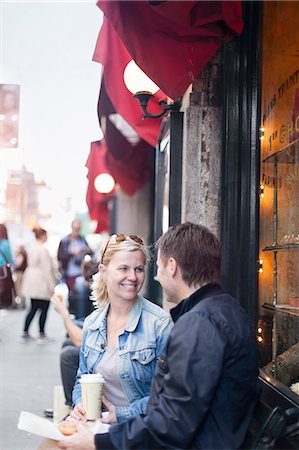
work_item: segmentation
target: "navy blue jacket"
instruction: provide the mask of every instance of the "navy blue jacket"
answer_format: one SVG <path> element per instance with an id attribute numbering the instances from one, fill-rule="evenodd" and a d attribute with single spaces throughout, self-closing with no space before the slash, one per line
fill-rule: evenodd
<path id="1" fill-rule="evenodd" d="M 92 255 L 93 253 L 91 249 L 90 249 L 86 240 L 83 236 L 78 236 L 77 239 L 83 243 L 86 247 L 86 252 L 78 255 L 74 256 L 69 252 L 69 246 L 71 242 L 71 235 L 68 235 L 60 241 L 58 249 L 57 258 L 59 262 L 59 269 L 62 275 L 65 276 L 67 271 L 68 264 L 71 258 L 74 258 L 76 265 L 80 266 L 83 261 L 85 255 L 87 254 Z"/>
<path id="2" fill-rule="evenodd" d="M 96 448 L 136 449 L 237 449 L 241 447 L 247 432 L 258 396 L 258 368 L 256 339 L 247 314 L 238 301 L 222 291 L 219 286 L 210 284 L 203 287 L 172 309 L 171 314 L 175 323 L 165 348 L 161 355 L 156 368 L 146 414 L 142 416 L 137 416 L 124 423 L 111 426 L 108 435 L 96 435 L 95 440 Z"/>

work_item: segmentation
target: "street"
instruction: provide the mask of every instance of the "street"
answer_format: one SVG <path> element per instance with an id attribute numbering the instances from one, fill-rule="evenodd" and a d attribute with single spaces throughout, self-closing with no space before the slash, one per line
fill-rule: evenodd
<path id="1" fill-rule="evenodd" d="M 17 424 L 20 411 L 28 411 L 43 417 L 43 409 L 53 407 L 53 389 L 55 385 L 61 384 L 60 378 L 59 357 L 61 344 L 65 335 L 65 331 L 61 317 L 50 307 L 46 327 L 46 332 L 49 337 L 54 338 L 53 342 L 39 344 L 35 342 L 21 342 L 21 337 L 26 310 L 0 310 L 0 425 L 0 450 L 35 450 L 41 441 L 41 437 L 17 430 Z M 35 316 L 30 331 L 34 337 L 38 337 L 38 320 Z"/>

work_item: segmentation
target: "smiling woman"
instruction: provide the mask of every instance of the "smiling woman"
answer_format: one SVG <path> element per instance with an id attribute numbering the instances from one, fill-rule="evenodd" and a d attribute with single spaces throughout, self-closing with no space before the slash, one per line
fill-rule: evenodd
<path id="1" fill-rule="evenodd" d="M 98 307 L 85 321 L 83 331 L 83 338 L 80 354 L 80 362 L 73 394 L 73 402 L 76 406 L 70 415 L 73 420 L 85 421 L 85 410 L 81 401 L 80 379 L 83 374 L 92 373 L 101 373 L 105 379 L 103 404 L 109 411 L 108 417 L 101 420 L 105 423 L 121 422 L 137 414 L 145 412 L 152 379 L 156 363 L 170 332 L 172 325 L 172 321 L 168 313 L 139 294 L 145 279 L 145 267 L 148 257 L 147 249 L 142 239 L 134 235 L 119 234 L 111 236 L 102 254 L 99 272 L 96 276 L 92 288 L 94 300 Z"/>

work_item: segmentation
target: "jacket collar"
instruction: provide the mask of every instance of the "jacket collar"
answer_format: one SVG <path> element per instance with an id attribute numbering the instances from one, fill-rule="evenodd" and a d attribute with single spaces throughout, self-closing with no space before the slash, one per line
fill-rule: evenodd
<path id="1" fill-rule="evenodd" d="M 132 306 L 129 312 L 128 318 L 125 327 L 125 331 L 132 332 L 136 329 L 142 312 L 142 305 L 143 297 L 140 295 L 138 295 L 137 300 Z M 111 303 L 107 303 L 100 311 L 96 318 L 89 328 L 92 330 L 97 330 L 97 329 L 101 330 L 106 329 L 106 320 L 110 304 Z"/>
<path id="2" fill-rule="evenodd" d="M 183 300 L 176 306 L 169 311 L 174 322 L 178 320 L 178 318 L 193 308 L 197 303 L 205 298 L 214 296 L 223 293 L 223 291 L 219 285 L 214 283 L 210 283 L 205 285 L 196 291 L 189 297 Z"/>

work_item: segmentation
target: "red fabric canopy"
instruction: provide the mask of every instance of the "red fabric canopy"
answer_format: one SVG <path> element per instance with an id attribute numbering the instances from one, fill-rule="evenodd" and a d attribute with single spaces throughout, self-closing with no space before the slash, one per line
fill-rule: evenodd
<path id="1" fill-rule="evenodd" d="M 85 165 L 88 169 L 87 179 L 88 177 L 88 184 L 86 196 L 86 201 L 89 211 L 90 218 L 97 221 L 97 227 L 94 233 L 110 232 L 110 223 L 108 205 L 109 198 L 113 195 L 114 191 L 108 194 L 102 194 L 96 191 L 94 184 L 95 178 L 102 173 L 109 173 L 106 163 L 106 157 L 107 149 L 104 141 L 96 141 L 91 143 L 91 149 Z"/>
<path id="2" fill-rule="evenodd" d="M 141 137 L 152 146 L 155 147 L 159 133 L 162 118 L 156 119 L 143 119 L 143 113 L 138 102 L 127 89 L 123 80 L 124 69 L 132 58 L 109 22 L 104 19 L 103 25 L 99 34 L 93 58 L 93 60 L 103 64 L 103 78 L 108 95 L 115 109 L 132 127 L 136 132 Z M 166 95 L 162 91 L 158 91 L 153 100 L 150 101 L 149 110 L 154 114 L 159 113 L 162 109 L 158 102 L 161 99 L 167 99 Z"/>
<path id="3" fill-rule="evenodd" d="M 182 96 L 188 87 L 200 73 L 205 65 L 212 57 L 224 41 L 229 41 L 242 32 L 243 25 L 241 0 L 231 1 L 171 1 L 157 2 L 141 1 L 101 0 L 96 3 L 112 25 L 129 52 L 131 56 L 142 70 L 171 98 L 175 100 Z M 111 52 L 107 49 L 110 54 L 110 59 L 114 61 L 115 52 Z M 117 93 L 118 86 L 114 87 Z M 112 31 L 108 37 L 111 39 Z"/>
<path id="4" fill-rule="evenodd" d="M 153 148 L 146 142 L 141 137 L 136 144 L 130 143 L 127 139 L 115 126 L 110 119 L 109 115 L 115 113 L 114 109 L 107 94 L 104 83 L 102 83 L 99 99 L 98 107 L 98 111 L 100 123 L 103 116 L 105 116 L 105 126 L 104 131 L 107 148 L 106 158 L 106 162 L 109 172 L 120 186 L 123 192 L 131 196 L 140 189 L 151 176 L 152 172 Z"/>
<path id="5" fill-rule="evenodd" d="M 153 157 L 153 151 L 151 146 L 141 139 L 136 145 L 132 145 L 112 123 L 108 118 L 106 124 L 107 126 L 105 135 L 109 146 L 109 150 L 106 161 L 110 172 L 123 191 L 129 195 L 132 195 L 140 189 L 151 176 L 151 168 Z"/>

